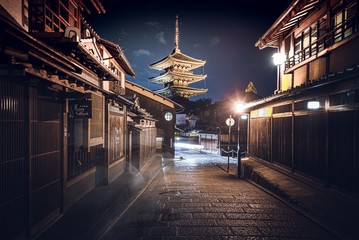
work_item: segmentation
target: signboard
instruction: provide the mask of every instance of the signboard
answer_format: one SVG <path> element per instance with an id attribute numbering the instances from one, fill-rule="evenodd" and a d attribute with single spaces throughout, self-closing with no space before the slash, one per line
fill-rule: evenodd
<path id="1" fill-rule="evenodd" d="M 227 118 L 226 121 L 227 126 L 233 126 L 235 123 L 234 119 L 230 117 L 231 118 Z"/>
<path id="2" fill-rule="evenodd" d="M 92 118 L 92 103 L 91 99 L 89 100 L 79 100 L 71 101 L 69 117 L 78 118 Z"/>

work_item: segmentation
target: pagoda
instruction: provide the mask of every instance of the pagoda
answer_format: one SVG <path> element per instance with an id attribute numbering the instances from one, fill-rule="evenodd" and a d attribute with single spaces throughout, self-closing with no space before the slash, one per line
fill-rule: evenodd
<path id="1" fill-rule="evenodd" d="M 164 88 L 160 89 L 154 92 L 171 99 L 178 97 L 190 98 L 197 95 L 206 93 L 208 89 L 202 88 L 192 88 L 188 86 L 191 84 L 203 80 L 208 76 L 195 74 L 191 71 L 202 66 L 207 62 L 205 61 L 196 59 L 182 53 L 179 48 L 179 37 L 178 16 L 176 16 L 175 34 L 174 49 L 170 55 L 161 60 L 150 65 L 149 67 L 153 69 L 160 70 L 164 70 L 165 72 L 156 77 L 149 78 L 150 81 L 161 84 L 164 84 Z"/>

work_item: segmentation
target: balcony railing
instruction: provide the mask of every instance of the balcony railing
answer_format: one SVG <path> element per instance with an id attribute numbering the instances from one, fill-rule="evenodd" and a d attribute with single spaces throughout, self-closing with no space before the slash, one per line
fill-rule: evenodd
<path id="1" fill-rule="evenodd" d="M 285 70 L 286 70 L 307 59 L 318 54 L 318 53 L 343 40 L 349 37 L 358 32 L 358 16 L 354 16 L 338 26 L 331 31 L 322 36 L 316 41 L 310 45 L 295 53 L 294 56 L 288 58 L 288 59 L 285 63 Z"/>

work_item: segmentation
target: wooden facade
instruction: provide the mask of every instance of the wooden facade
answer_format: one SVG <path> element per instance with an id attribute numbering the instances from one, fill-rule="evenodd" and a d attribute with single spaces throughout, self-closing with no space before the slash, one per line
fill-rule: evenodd
<path id="1" fill-rule="evenodd" d="M 260 48 L 275 47 L 281 53 L 285 54 L 285 61 L 282 65 L 278 65 L 279 72 L 277 88 L 274 95 L 247 104 L 250 113 L 249 130 L 250 128 L 249 151 L 252 156 L 288 168 L 293 172 L 297 172 L 320 182 L 324 185 L 332 187 L 354 196 L 359 196 L 359 94 L 359 58 L 357 54 L 359 45 L 359 4 L 357 0 L 336 1 L 303 0 L 292 2 L 286 10 L 259 40 L 255 45 Z"/>
<path id="2" fill-rule="evenodd" d="M 0 87 L 1 99 L 0 127 L 2 135 L 0 160 L 1 178 L 1 229 L 6 229 L 1 235 L 2 239 L 11 239 L 16 235 L 24 235 L 27 230 L 31 233 L 37 233 L 41 225 L 59 216 L 62 206 L 62 154 L 61 133 L 62 128 L 61 115 L 63 104 L 61 100 L 52 98 L 56 91 L 49 90 L 49 86 L 44 85 L 34 86 L 25 85 L 21 82 L 25 80 L 20 69 L 13 69 L 18 73 L 6 77 L 1 76 Z"/>
<path id="3" fill-rule="evenodd" d="M 156 125 L 157 131 L 155 134 L 157 145 L 157 151 L 161 152 L 168 156 L 174 157 L 175 150 L 174 145 L 174 133 L 176 122 L 176 113 L 182 111 L 184 107 L 171 100 L 149 90 L 142 87 L 136 84 L 126 81 L 126 93 L 133 96 L 133 95 L 137 96 L 142 107 L 146 109 L 151 109 L 152 118 L 156 119 Z M 173 117 L 171 119 L 165 118 L 165 114 L 169 114 Z"/>
<path id="4" fill-rule="evenodd" d="M 134 156 L 132 146 L 138 143 L 141 154 L 135 157 L 143 158 L 155 154 L 156 127 L 153 123 L 148 130 L 142 131 L 139 143 L 129 136 L 132 127 L 139 125 L 148 118 L 143 109 L 137 109 L 134 100 L 126 98 L 125 83 L 125 75 L 136 76 L 131 66 L 119 46 L 104 39 L 94 32 L 83 18 L 90 12 L 104 13 L 100 0 L 89 1 L 75 0 L 34 1 L 28 0 L 5 0 L 0 2 L 0 130 L 1 134 L 0 149 L 0 239 L 33 239 L 62 214 L 79 199 L 98 185 L 108 184 L 125 171 L 128 166 L 129 156 Z"/>

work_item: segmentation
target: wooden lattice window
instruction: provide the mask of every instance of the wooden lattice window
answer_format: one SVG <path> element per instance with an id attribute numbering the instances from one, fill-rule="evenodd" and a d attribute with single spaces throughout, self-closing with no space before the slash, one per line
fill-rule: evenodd
<path id="1" fill-rule="evenodd" d="M 92 138 L 93 139 L 99 138 L 103 138 L 104 124 L 104 99 L 101 95 L 92 94 L 92 117 L 90 120 L 90 142 Z"/>
<path id="2" fill-rule="evenodd" d="M 70 26 L 80 28 L 80 17 L 79 7 L 76 0 L 45 0 L 43 1 L 34 1 L 31 6 L 31 30 L 34 32 L 65 32 L 66 27 Z"/>

